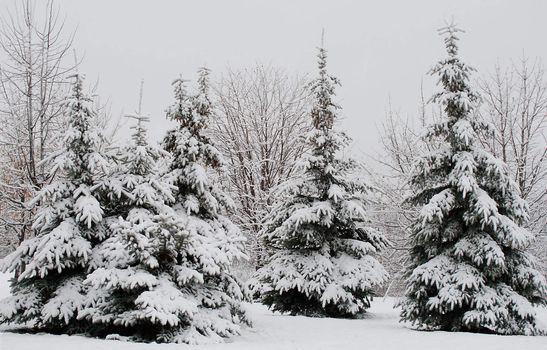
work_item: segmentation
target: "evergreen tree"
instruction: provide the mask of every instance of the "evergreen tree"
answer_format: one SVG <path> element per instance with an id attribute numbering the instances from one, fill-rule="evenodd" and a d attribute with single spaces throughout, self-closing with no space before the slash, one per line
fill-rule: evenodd
<path id="1" fill-rule="evenodd" d="M 239 334 L 241 322 L 248 322 L 240 301 L 247 299 L 247 292 L 230 271 L 230 266 L 235 260 L 247 257 L 243 252 L 244 239 L 238 229 L 225 215 L 233 206 L 233 202 L 210 178 L 208 171 L 220 167 L 223 163 L 221 156 L 205 134 L 205 128 L 213 110 L 208 95 L 208 69 L 200 69 L 197 96 L 188 96 L 182 79 L 174 80 L 175 104 L 168 109 L 167 117 L 179 124 L 176 128 L 168 132 L 163 143 L 164 149 L 173 156 L 167 175 L 174 187 L 174 199 L 170 204 L 174 214 L 162 223 L 163 245 L 158 258 L 163 275 L 158 285 L 162 288 L 155 296 L 146 298 L 143 305 L 148 308 L 156 302 L 159 310 L 167 314 L 158 319 L 164 326 L 157 339 L 162 341 L 192 343 L 217 342 L 226 337 Z"/>
<path id="2" fill-rule="evenodd" d="M 326 73 L 326 50 L 322 48 L 318 51 L 319 76 L 310 86 L 316 101 L 310 113 L 314 128 L 305 138 L 310 150 L 300 160 L 298 166 L 300 175 L 282 184 L 279 190 L 280 200 L 273 207 L 261 235 L 266 246 L 272 253 L 265 266 L 257 272 L 251 284 L 256 297 L 275 311 L 312 316 L 351 317 L 363 312 L 370 306 L 374 288 L 382 284 L 387 278 L 387 273 L 373 255 L 388 244 L 383 235 L 369 226 L 370 222 L 366 215 L 367 198 L 370 188 L 357 174 L 361 168 L 355 160 L 344 158 L 343 153 L 351 140 L 343 133 L 333 130 L 338 107 L 332 100 L 338 80 Z"/>
<path id="3" fill-rule="evenodd" d="M 423 206 L 412 228 L 411 264 L 407 273 L 407 294 L 402 303 L 401 319 L 412 323 L 421 329 L 436 329 L 452 331 L 491 332 L 501 334 L 540 334 L 533 305 L 545 304 L 547 288 L 544 276 L 534 268 L 534 259 L 525 251 L 534 236 L 521 226 L 527 221 L 527 207 L 510 175 L 506 164 L 478 146 L 477 134 L 490 131 L 489 125 L 476 118 L 474 111 L 480 99 L 470 86 L 468 77 L 473 70 L 458 58 L 457 34 L 460 30 L 451 25 L 439 31 L 444 36 L 448 57 L 440 61 L 431 71 L 431 75 L 438 75 L 442 91 L 433 96 L 432 101 L 443 106 L 446 117 L 441 121 L 430 126 L 426 135 L 428 142 L 439 141 L 441 146 L 416 161 L 410 183 L 414 193 L 408 200 L 416 206 Z"/>
<path id="4" fill-rule="evenodd" d="M 82 304 L 86 288 L 83 284 L 95 246 L 104 239 L 107 233 L 102 224 L 103 218 L 103 210 L 96 196 L 96 182 L 108 166 L 107 160 L 99 150 L 104 138 L 93 127 L 93 120 L 96 116 L 91 99 L 83 93 L 81 76 L 75 75 L 75 81 L 71 95 L 64 101 L 65 115 L 70 122 L 64 137 L 62 151 L 54 157 L 52 171 L 62 174 L 59 179 L 43 188 L 36 196 L 31 204 L 40 206 L 34 221 L 33 230 L 36 236 L 25 241 L 12 253 L 2 261 L 2 271 L 15 273 L 12 283 L 12 296 L 0 302 L 0 321 L 21 324 L 32 322 L 33 327 L 49 331 L 67 333 L 82 331 L 81 324 L 77 319 L 77 313 Z"/>

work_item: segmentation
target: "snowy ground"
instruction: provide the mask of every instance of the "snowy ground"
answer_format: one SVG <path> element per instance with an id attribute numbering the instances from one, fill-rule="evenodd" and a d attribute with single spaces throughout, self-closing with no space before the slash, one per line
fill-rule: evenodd
<path id="1" fill-rule="evenodd" d="M 76 336 L 58 336 L 45 334 L 29 335 L 0 332 L 0 350 L 72 349 L 83 350 L 137 350 L 142 349 L 155 350 L 180 348 L 206 350 L 214 349 L 231 350 L 304 350 L 339 349 L 350 350 L 354 349 L 381 350 L 399 349 L 410 350 L 443 349 L 472 350 L 476 349 L 485 350 L 521 350 L 547 349 L 547 337 L 500 336 L 465 333 L 430 332 L 418 332 L 406 328 L 397 322 L 398 316 L 397 311 L 392 308 L 393 300 L 376 299 L 365 319 L 354 320 L 320 319 L 274 315 L 261 305 L 254 304 L 248 306 L 254 321 L 254 327 L 246 330 L 243 335 L 226 344 L 206 345 L 194 347 L 172 344 L 144 344 L 92 339 Z M 8 295 L 7 277 L 0 274 L 0 299 Z M 547 325 L 547 309 L 541 309 L 542 321 Z"/>

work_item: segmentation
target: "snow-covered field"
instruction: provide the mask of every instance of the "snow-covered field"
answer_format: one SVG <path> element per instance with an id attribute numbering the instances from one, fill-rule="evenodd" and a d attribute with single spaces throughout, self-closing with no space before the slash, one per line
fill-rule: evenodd
<path id="1" fill-rule="evenodd" d="M 369 312 L 364 319 L 354 320 L 324 319 L 284 316 L 273 314 L 260 304 L 248 305 L 254 322 L 254 327 L 246 330 L 242 336 L 232 339 L 230 343 L 213 345 L 191 346 L 172 344 L 148 344 L 111 341 L 74 336 L 60 336 L 45 334 L 30 335 L 0 332 L 0 350 L 27 350 L 49 349 L 62 350 L 66 349 L 83 350 L 132 350 L 145 349 L 154 350 L 179 348 L 206 350 L 212 349 L 263 350 L 273 349 L 277 350 L 366 349 L 378 349 L 387 350 L 391 349 L 418 350 L 436 349 L 449 350 L 490 350 L 522 350 L 547 349 L 547 337 L 501 336 L 464 333 L 430 332 L 420 332 L 411 330 L 398 323 L 398 311 L 393 309 L 393 299 L 383 300 L 379 297 L 373 304 Z M 9 292 L 7 276 L 0 274 L 0 298 L 7 296 Z M 547 325 L 547 309 L 541 309 L 541 320 Z"/>

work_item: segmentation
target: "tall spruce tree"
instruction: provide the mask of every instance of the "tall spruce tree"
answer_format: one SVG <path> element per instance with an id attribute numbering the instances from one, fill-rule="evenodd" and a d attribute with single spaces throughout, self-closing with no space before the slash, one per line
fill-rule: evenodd
<path id="1" fill-rule="evenodd" d="M 409 322 L 421 329 L 435 329 L 451 331 L 491 332 L 501 334 L 522 334 L 529 335 L 541 333 L 536 320 L 534 305 L 546 303 L 547 286 L 543 275 L 534 268 L 534 258 L 525 251 L 534 236 L 521 226 L 527 219 L 527 204 L 521 197 L 505 163 L 479 147 L 477 134 L 490 131 L 489 125 L 477 118 L 474 112 L 480 98 L 470 87 L 469 76 L 473 69 L 463 63 L 458 56 L 457 35 L 460 30 L 451 25 L 439 31 L 444 36 L 448 57 L 442 60 L 432 69 L 431 74 L 438 76 L 442 91 L 433 96 L 432 101 L 444 107 L 445 119 L 429 127 L 425 140 L 440 142 L 440 147 L 416 161 L 410 182 L 413 192 L 408 202 L 422 207 L 412 229 L 411 264 L 407 273 L 408 288 L 402 303 L 401 319 Z"/>
<path id="2" fill-rule="evenodd" d="M 174 295 L 164 294 L 175 299 L 163 298 L 157 301 L 177 310 L 171 328 L 161 336 L 164 341 L 189 343 L 218 342 L 224 338 L 241 333 L 241 323 L 248 322 L 241 302 L 248 297 L 248 292 L 230 270 L 231 265 L 236 259 L 246 259 L 243 249 L 244 239 L 238 227 L 226 216 L 234 203 L 210 178 L 209 171 L 219 168 L 223 163 L 222 157 L 206 135 L 206 125 L 212 113 L 211 103 L 208 96 L 208 70 L 204 68 L 199 70 L 198 93 L 193 96 L 188 96 L 182 79 L 174 80 L 175 102 L 167 111 L 167 117 L 179 125 L 173 130 L 169 131 L 163 142 L 164 149 L 170 153 L 172 158 L 167 176 L 174 187 L 174 201 L 170 204 L 175 213 L 176 222 L 166 224 L 177 224 L 168 230 L 175 233 L 168 235 L 174 243 L 163 253 L 164 258 L 163 268 L 171 270 L 169 284 L 176 284 L 170 289 Z"/>
<path id="3" fill-rule="evenodd" d="M 87 289 L 83 282 L 89 267 L 89 262 L 98 243 L 104 239 L 107 233 L 103 225 L 103 210 L 97 198 L 96 187 L 98 179 L 106 170 L 108 164 L 107 160 L 100 151 L 100 146 L 103 141 L 101 134 L 93 127 L 95 115 L 90 97 L 84 95 L 81 76 L 76 75 L 72 93 L 64 102 L 65 114 L 70 123 L 64 137 L 62 150 L 52 160 L 54 165 L 52 171 L 62 174 L 58 180 L 44 187 L 36 196 L 31 204 L 38 205 L 39 210 L 34 220 L 33 229 L 36 236 L 25 241 L 12 253 L 2 261 L 1 271 L 16 273 L 11 283 L 12 295 L 0 302 L 0 322 L 27 325 L 31 324 L 34 328 L 63 333 L 82 332 L 81 323 L 77 319 L 77 313 L 82 304 Z"/>
<path id="4" fill-rule="evenodd" d="M 298 162 L 299 176 L 282 184 L 278 190 L 280 200 L 273 207 L 261 235 L 268 250 L 272 252 L 265 266 L 258 271 L 251 283 L 255 296 L 275 311 L 312 316 L 351 317 L 361 313 L 370 306 L 373 290 L 387 280 L 387 273 L 373 255 L 388 244 L 383 235 L 369 226 L 370 222 L 366 215 L 367 198 L 370 188 L 357 174 L 362 169 L 355 160 L 344 158 L 344 152 L 350 141 L 346 135 L 333 129 L 338 107 L 332 100 L 339 80 L 327 74 L 326 65 L 327 52 L 321 47 L 318 55 L 319 77 L 311 83 L 311 90 L 316 99 L 310 115 L 314 128 L 305 138 L 310 150 Z"/>

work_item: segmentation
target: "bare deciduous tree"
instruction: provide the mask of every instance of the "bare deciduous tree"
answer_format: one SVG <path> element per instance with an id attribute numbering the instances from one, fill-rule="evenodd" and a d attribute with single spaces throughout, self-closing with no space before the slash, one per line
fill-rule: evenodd
<path id="1" fill-rule="evenodd" d="M 496 65 L 492 74 L 480 81 L 481 92 L 483 99 L 483 107 L 480 111 L 482 117 L 490 122 L 496 130 L 494 138 L 482 138 L 482 144 L 498 157 L 508 164 L 514 174 L 514 178 L 524 199 L 528 201 L 530 208 L 530 220 L 528 225 L 531 230 L 539 235 L 534 248 L 536 254 L 542 259 L 544 264 L 547 262 L 547 140 L 546 136 L 547 124 L 547 82 L 543 66 L 539 60 L 533 61 L 525 57 L 518 63 L 506 68 Z"/>
<path id="2" fill-rule="evenodd" d="M 421 107 L 419 113 L 419 118 L 404 118 L 389 105 L 385 120 L 379 126 L 380 142 L 380 152 L 372 158 L 374 167 L 368 168 L 370 177 L 378 195 L 374 213 L 374 221 L 380 230 L 384 233 L 393 245 L 386 249 L 379 259 L 391 275 L 391 281 L 384 294 L 400 294 L 403 290 L 403 273 L 407 256 L 407 236 L 406 231 L 416 214 L 415 209 L 405 205 L 404 200 L 409 190 L 407 182 L 414 160 L 419 155 L 426 151 L 426 145 L 421 139 L 421 132 L 431 117 L 426 112 L 427 102 L 422 98 Z"/>
<path id="3" fill-rule="evenodd" d="M 238 222 L 248 237 L 250 250 L 255 262 L 260 263 L 259 245 L 256 234 L 260 230 L 264 213 L 272 202 L 271 189 L 290 176 L 293 169 L 292 164 L 305 151 L 300 137 L 310 129 L 311 123 L 309 117 L 310 97 L 305 78 L 299 77 L 291 77 L 286 71 L 270 66 L 257 65 L 252 69 L 246 69 L 238 71 L 229 70 L 220 80 L 215 89 L 215 96 L 218 108 L 217 115 L 213 128 L 213 138 L 229 163 L 227 178 L 238 208 Z"/>
<path id="4" fill-rule="evenodd" d="M 63 125 L 60 101 L 67 87 L 65 81 L 66 77 L 75 67 L 76 63 L 68 63 L 74 34 L 65 32 L 64 23 L 59 10 L 52 1 L 38 4 L 30 0 L 26 0 L 17 4 L 13 10 L 4 13 L 0 22 L 0 94 L 0 165 L 0 230 L 4 236 L 13 238 L 11 244 L 17 244 L 29 235 L 33 209 L 27 207 L 27 200 L 41 187 L 51 181 L 52 177 L 46 165 L 42 162 L 57 146 Z"/>

